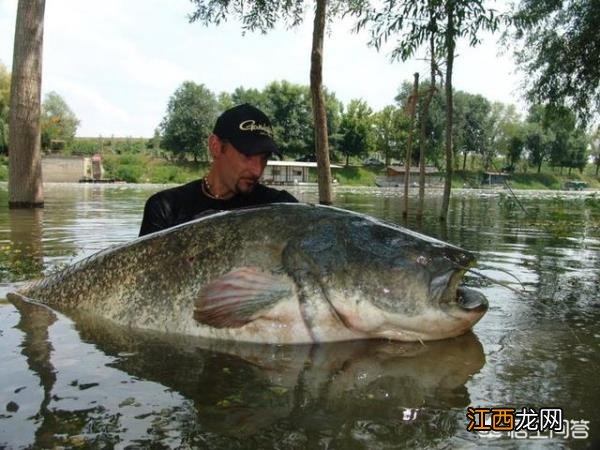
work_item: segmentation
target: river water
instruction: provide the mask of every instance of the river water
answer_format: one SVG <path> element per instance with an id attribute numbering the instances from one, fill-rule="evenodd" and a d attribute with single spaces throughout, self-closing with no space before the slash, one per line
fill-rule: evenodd
<path id="1" fill-rule="evenodd" d="M 291 347 L 226 344 L 123 329 L 100 320 L 77 321 L 36 306 L 22 315 L 3 298 L 23 282 L 56 270 L 110 245 L 136 238 L 145 199 L 162 186 L 93 185 L 46 185 L 46 208 L 36 211 L 8 211 L 6 183 L 0 187 L 0 448 L 55 448 L 267 448 L 296 449 L 479 448 L 487 445 L 496 448 L 595 448 L 600 440 L 600 325 L 600 195 L 588 193 L 517 193 L 518 200 L 504 192 L 458 191 L 453 194 L 447 227 L 436 220 L 442 196 L 430 193 L 422 221 L 409 214 L 407 226 L 476 252 L 481 273 L 503 283 L 469 274 L 467 284 L 481 290 L 489 299 L 490 309 L 471 334 L 445 341 L 411 344 L 374 341 Z M 401 191 L 397 189 L 337 188 L 335 205 L 403 224 Z M 529 431 L 468 431 L 468 408 L 514 408 L 533 417 Z M 542 408 L 562 409 L 563 431 L 534 431 Z M 315 188 L 294 188 L 290 191 L 303 201 L 316 202 Z M 485 414 L 493 421 L 500 412 Z"/>

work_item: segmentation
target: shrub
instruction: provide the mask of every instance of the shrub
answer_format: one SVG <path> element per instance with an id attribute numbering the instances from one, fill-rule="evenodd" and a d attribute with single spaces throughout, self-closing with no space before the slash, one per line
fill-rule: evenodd
<path id="1" fill-rule="evenodd" d="M 139 182 L 143 174 L 143 167 L 136 165 L 119 165 L 114 172 L 114 176 L 117 180 L 124 181 L 131 183 L 135 183 Z"/>
<path id="2" fill-rule="evenodd" d="M 119 156 L 118 156 L 117 160 L 119 165 L 143 165 L 146 163 L 145 162 L 141 156 L 133 154 L 124 154 Z"/>
<path id="3" fill-rule="evenodd" d="M 182 183 L 188 180 L 187 179 L 186 174 L 180 168 L 173 166 L 159 165 L 152 168 L 150 175 L 150 180 L 155 183 Z"/>
<path id="4" fill-rule="evenodd" d="M 81 138 L 77 138 L 69 143 L 64 153 L 80 154 L 85 155 L 92 155 L 100 152 L 102 149 L 99 141 L 95 139 Z"/>

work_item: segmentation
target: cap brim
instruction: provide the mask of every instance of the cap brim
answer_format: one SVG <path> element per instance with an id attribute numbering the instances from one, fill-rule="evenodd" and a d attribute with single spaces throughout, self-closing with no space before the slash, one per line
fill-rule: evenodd
<path id="1" fill-rule="evenodd" d="M 271 137 L 264 135 L 253 135 L 251 136 L 238 136 L 230 138 L 229 140 L 234 147 L 243 154 L 250 156 L 252 155 L 268 153 L 278 155 L 281 159 L 282 154 L 274 141 Z"/>

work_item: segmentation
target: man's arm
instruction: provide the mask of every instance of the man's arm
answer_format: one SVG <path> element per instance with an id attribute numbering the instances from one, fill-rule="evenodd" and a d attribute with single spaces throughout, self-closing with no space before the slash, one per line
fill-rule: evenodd
<path id="1" fill-rule="evenodd" d="M 142 223 L 139 234 L 141 236 L 155 232 L 164 229 L 168 228 L 172 225 L 171 221 L 172 213 L 170 205 L 159 195 L 155 194 L 148 199 L 145 205 Z"/>
<path id="2" fill-rule="evenodd" d="M 278 191 L 278 195 L 276 201 L 276 202 L 281 203 L 297 203 L 298 201 L 293 195 L 288 192 L 284 190 L 280 190 L 282 191 Z"/>

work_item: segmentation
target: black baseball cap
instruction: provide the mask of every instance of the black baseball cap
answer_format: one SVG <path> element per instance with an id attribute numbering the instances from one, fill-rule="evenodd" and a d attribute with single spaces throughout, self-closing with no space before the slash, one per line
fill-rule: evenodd
<path id="1" fill-rule="evenodd" d="M 278 147 L 273 139 L 273 131 L 271 123 L 267 116 L 257 108 L 251 105 L 246 103 L 231 108 L 222 113 L 217 119 L 213 131 L 219 138 L 227 140 L 239 151 L 248 156 L 265 153 L 273 153 L 281 158 L 282 154 Z"/>

